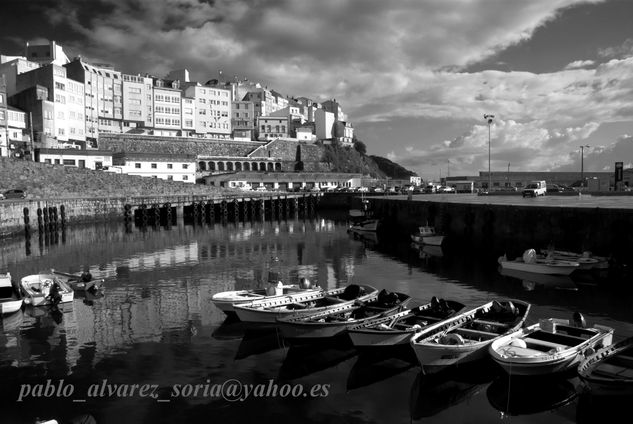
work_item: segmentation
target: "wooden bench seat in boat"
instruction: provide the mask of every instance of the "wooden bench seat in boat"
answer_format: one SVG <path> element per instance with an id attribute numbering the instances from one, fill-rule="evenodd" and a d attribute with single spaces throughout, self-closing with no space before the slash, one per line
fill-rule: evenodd
<path id="1" fill-rule="evenodd" d="M 523 338 L 523 339 L 526 343 L 528 348 L 532 347 L 541 346 L 545 347 L 549 349 L 558 348 L 566 348 L 570 347 L 566 345 L 561 343 L 557 343 L 529 337 Z"/>
<path id="2" fill-rule="evenodd" d="M 499 334 L 478 330 L 463 328 L 459 328 L 453 331 L 453 332 L 469 339 L 476 338 L 491 339 L 499 336 Z"/>
<path id="3" fill-rule="evenodd" d="M 484 325 L 488 325 L 492 327 L 504 329 L 505 328 L 509 328 L 511 324 L 507 323 L 502 323 L 493 321 L 489 321 L 478 319 L 473 320 L 473 323 Z"/>
<path id="4" fill-rule="evenodd" d="M 528 335 L 532 339 L 536 339 L 549 342 L 567 345 L 570 346 L 575 346 L 587 340 L 589 337 L 581 337 L 559 332 L 553 333 L 538 330 Z M 596 333 L 590 332 L 591 336 Z"/>

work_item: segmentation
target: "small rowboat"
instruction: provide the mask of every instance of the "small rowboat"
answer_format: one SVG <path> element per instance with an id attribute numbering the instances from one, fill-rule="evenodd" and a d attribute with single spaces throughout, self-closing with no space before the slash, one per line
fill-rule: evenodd
<path id="1" fill-rule="evenodd" d="M 588 384 L 592 394 L 604 394 L 609 395 L 613 394 L 629 396 L 633 395 L 633 337 L 630 337 L 599 350 L 594 354 L 583 360 L 580 364 L 578 370 L 580 377 Z"/>
<path id="2" fill-rule="evenodd" d="M 66 282 L 70 285 L 73 290 L 78 291 L 92 291 L 94 292 L 103 288 L 104 280 L 102 279 L 93 279 L 90 272 L 84 272 L 80 274 L 75 274 L 58 271 L 54 269 L 51 269 L 51 273 L 60 276 L 67 277 Z"/>
<path id="3" fill-rule="evenodd" d="M 413 336 L 411 340 L 411 344 L 423 369 L 427 373 L 433 373 L 452 365 L 464 364 L 485 358 L 488 354 L 488 346 L 497 339 L 517 331 L 522 325 L 525 320 L 530 309 L 530 304 L 520 300 L 495 300 L 427 327 Z"/>
<path id="4" fill-rule="evenodd" d="M 13 285 L 10 273 L 6 273 L 5 275 L 0 275 L 0 315 L 4 316 L 5 315 L 11 314 L 20 310 L 23 304 L 23 296 Z"/>
<path id="5" fill-rule="evenodd" d="M 584 318 L 576 312 L 573 324 L 568 320 L 552 318 L 541 320 L 537 323 L 495 340 L 488 348 L 493 360 L 499 364 L 508 374 L 523 376 L 549 375 L 563 372 L 577 368 L 582 359 L 604 346 L 610 346 L 614 329 L 598 325 L 588 328 L 583 327 Z"/>
<path id="6" fill-rule="evenodd" d="M 418 331 L 429 325 L 434 324 L 447 318 L 462 310 L 465 306 L 459 302 L 439 300 L 435 297 L 429 303 L 385 317 L 379 317 L 367 320 L 361 323 L 356 323 L 348 328 L 348 335 L 356 348 L 383 347 L 408 344 L 412 336 Z"/>
<path id="7" fill-rule="evenodd" d="M 556 259 L 538 257 L 534 249 L 528 249 L 521 258 L 517 258 L 511 261 L 506 259 L 505 255 L 499 258 L 498 261 L 502 268 L 503 269 L 509 269 L 513 270 L 524 271 L 541 274 L 568 275 L 580 267 L 578 262 Z"/>
<path id="8" fill-rule="evenodd" d="M 301 285 L 288 285 L 280 284 L 266 288 L 247 290 L 228 291 L 215 294 L 212 297 L 213 304 L 228 315 L 235 315 L 235 311 L 234 306 L 247 304 L 257 300 L 270 300 L 279 297 L 284 297 L 296 295 L 300 297 L 308 293 L 313 293 L 320 294 L 322 290 L 318 287 L 313 288 L 302 280 Z"/>
<path id="9" fill-rule="evenodd" d="M 350 225 L 349 231 L 364 232 L 376 232 L 379 224 L 379 220 L 374 218 L 367 218 L 363 219 L 357 220 Z"/>
<path id="10" fill-rule="evenodd" d="M 436 246 L 441 246 L 444 236 L 437 233 L 434 227 L 426 225 L 428 226 L 420 226 L 418 229 L 418 233 L 411 235 L 412 241 L 416 243 L 421 244 Z"/>
<path id="11" fill-rule="evenodd" d="M 74 292 L 70 286 L 62 279 L 53 274 L 36 274 L 23 277 L 20 281 L 20 287 L 22 292 L 25 297 L 24 304 L 35 306 L 53 305 L 60 303 L 72 302 L 74 297 Z"/>
<path id="12" fill-rule="evenodd" d="M 365 303 L 348 303 L 319 312 L 308 314 L 294 315 L 277 319 L 277 324 L 283 337 L 289 339 L 294 338 L 309 339 L 332 337 L 342 333 L 352 325 L 359 324 L 375 318 L 389 316 L 405 307 L 411 300 L 411 296 L 401 293 L 392 293 L 382 290 L 377 297 Z"/>
<path id="13" fill-rule="evenodd" d="M 268 323 L 276 323 L 277 318 L 287 316 L 312 313 L 325 311 L 329 308 L 346 306 L 357 302 L 367 302 L 377 297 L 378 290 L 368 285 L 356 285 L 352 284 L 344 288 L 340 288 L 302 293 L 293 294 L 286 296 L 280 296 L 270 299 L 257 300 L 249 303 L 233 306 L 238 318 L 245 322 Z"/>

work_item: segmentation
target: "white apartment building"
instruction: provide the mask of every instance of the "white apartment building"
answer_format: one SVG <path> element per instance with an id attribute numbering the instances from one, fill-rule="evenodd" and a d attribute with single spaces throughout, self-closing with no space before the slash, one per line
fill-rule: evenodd
<path id="1" fill-rule="evenodd" d="M 39 68 L 40 64 L 29 61 L 22 57 L 0 55 L 0 77 L 4 76 L 6 84 L 6 95 L 9 97 L 16 93 L 16 85 L 17 75 Z"/>
<path id="2" fill-rule="evenodd" d="M 178 82 L 166 81 L 158 79 L 154 79 L 153 92 L 154 108 L 154 130 L 152 134 L 162 136 L 180 136 L 182 129 L 181 115 L 182 96 L 182 92 L 180 91 Z"/>
<path id="3" fill-rule="evenodd" d="M 196 115 L 195 98 L 187 97 L 183 97 L 181 111 L 182 109 L 182 119 L 181 117 L 182 125 L 183 135 L 192 136 L 194 135 L 196 128 Z"/>
<path id="4" fill-rule="evenodd" d="M 177 181 L 195 184 L 196 162 L 196 155 L 190 155 L 155 154 L 143 153 L 115 153 L 113 156 L 113 164 L 107 171 L 118 173 L 153 178 L 158 178 L 170 181 Z"/>
<path id="5" fill-rule="evenodd" d="M 138 75 L 122 74 L 122 93 L 123 115 L 123 132 L 127 132 L 129 129 L 139 127 L 153 127 L 153 82 L 152 78 Z"/>
<path id="6" fill-rule="evenodd" d="M 212 87 L 196 83 L 186 87 L 184 91 L 185 97 L 193 98 L 195 106 L 195 134 L 199 137 L 206 138 L 225 139 L 229 139 L 231 135 L 231 90 L 216 87 Z"/>
<path id="7" fill-rule="evenodd" d="M 333 137 L 333 131 L 335 120 L 335 115 L 322 109 L 317 109 L 314 114 L 315 118 L 315 134 L 318 140 L 327 140 L 331 141 Z"/>

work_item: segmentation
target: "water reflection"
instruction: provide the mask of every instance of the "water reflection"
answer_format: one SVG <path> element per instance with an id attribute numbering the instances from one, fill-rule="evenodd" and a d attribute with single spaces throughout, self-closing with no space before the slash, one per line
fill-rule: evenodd
<path id="1" fill-rule="evenodd" d="M 291 345 L 288 349 L 284 360 L 280 367 L 279 376 L 281 380 L 292 380 L 318 372 L 334 366 L 357 355 L 357 351 L 353 346 L 350 340 L 345 333 L 344 337 L 336 336 L 317 343 L 310 343 Z"/>
<path id="2" fill-rule="evenodd" d="M 416 356 L 410 346 L 406 345 L 401 348 L 395 349 L 389 349 L 388 351 L 374 350 L 361 351 L 348 376 L 347 383 L 347 389 L 348 391 L 371 385 L 385 380 L 419 366 Z"/>
<path id="3" fill-rule="evenodd" d="M 518 270 L 499 268 L 499 273 L 504 276 L 521 280 L 523 288 L 528 291 L 531 291 L 537 289 L 550 289 L 573 290 L 578 290 L 578 288 L 570 276 L 541 274 Z"/>

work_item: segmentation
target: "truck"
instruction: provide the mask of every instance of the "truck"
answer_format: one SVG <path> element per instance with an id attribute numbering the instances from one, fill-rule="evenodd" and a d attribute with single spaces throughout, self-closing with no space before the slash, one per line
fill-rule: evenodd
<path id="1" fill-rule="evenodd" d="M 547 190 L 546 181 L 531 181 L 525 188 L 522 193 L 523 197 L 529 197 L 545 196 Z"/>

